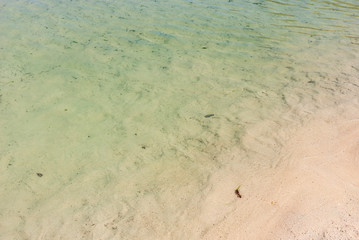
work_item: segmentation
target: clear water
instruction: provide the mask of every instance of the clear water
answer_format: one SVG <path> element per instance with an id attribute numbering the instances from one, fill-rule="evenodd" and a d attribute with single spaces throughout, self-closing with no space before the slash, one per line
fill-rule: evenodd
<path id="1" fill-rule="evenodd" d="M 289 135 L 280 129 L 296 126 L 320 109 L 357 98 L 359 91 L 359 3 L 354 0 L 276 0 L 191 1 L 69 0 L 0 0 L 0 165 L 1 175 L 0 238 L 8 239 L 195 239 L 223 218 L 232 207 L 225 208 L 213 222 L 203 221 L 202 204 L 215 184 L 210 177 L 221 169 L 235 169 L 240 176 L 259 168 L 275 167 L 279 163 L 276 157 Z M 207 113 L 215 116 L 206 118 Z"/>

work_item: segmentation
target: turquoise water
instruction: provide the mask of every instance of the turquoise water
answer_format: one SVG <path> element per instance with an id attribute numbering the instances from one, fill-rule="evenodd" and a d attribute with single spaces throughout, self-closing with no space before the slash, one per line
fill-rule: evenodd
<path id="1" fill-rule="evenodd" d="M 238 172 L 238 179 L 256 169 L 274 167 L 280 163 L 276 157 L 290 134 L 281 129 L 297 126 L 320 109 L 357 98 L 359 91 L 359 4 L 355 1 L 295 1 L 237 1 L 129 1 L 125 0 L 89 1 L 22 0 L 14 1 L 0 0 L 0 150 L 1 176 L 0 237 L 7 239 L 122 239 L 199 238 L 212 224 L 216 224 L 233 206 L 229 206 L 212 222 L 204 221 L 200 211 L 207 195 L 215 186 L 210 177 L 221 169 Z"/>

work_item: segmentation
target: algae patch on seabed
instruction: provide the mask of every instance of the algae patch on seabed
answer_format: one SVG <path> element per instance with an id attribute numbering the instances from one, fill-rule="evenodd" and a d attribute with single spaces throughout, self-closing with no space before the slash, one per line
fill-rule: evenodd
<path id="1" fill-rule="evenodd" d="M 208 114 L 203 117 L 208 118 L 209 118 L 214 116 L 214 114 Z"/>

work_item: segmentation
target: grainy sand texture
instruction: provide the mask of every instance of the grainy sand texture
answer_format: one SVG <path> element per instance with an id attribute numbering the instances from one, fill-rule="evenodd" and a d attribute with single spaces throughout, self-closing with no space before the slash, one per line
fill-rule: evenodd
<path id="1" fill-rule="evenodd" d="M 139 0 L 0 0 L 0 240 L 49 240 L 218 239 L 270 240 L 277 239 L 359 239 L 358 156 L 359 122 L 359 6 L 356 0 L 275 0 Z M 243 198 L 238 198 L 234 192 L 237 187 Z"/>
<path id="2" fill-rule="evenodd" d="M 241 188 L 243 197 L 236 202 L 236 208 L 232 211 L 215 227 L 206 232 L 204 239 L 334 239 L 359 239 L 359 178 L 358 174 L 359 166 L 359 120 L 358 101 L 353 104 L 348 102 L 340 106 L 337 106 L 323 110 L 308 121 L 294 133 L 281 151 L 280 157 L 281 161 L 273 168 L 257 172 L 256 176 L 249 179 L 244 179 Z M 218 188 L 218 195 L 227 195 L 231 189 Z"/>

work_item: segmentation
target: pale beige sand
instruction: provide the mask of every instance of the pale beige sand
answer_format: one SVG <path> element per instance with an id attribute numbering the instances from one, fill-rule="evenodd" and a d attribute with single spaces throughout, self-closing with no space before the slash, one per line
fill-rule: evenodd
<path id="1" fill-rule="evenodd" d="M 281 151 L 279 164 L 273 168 L 259 171 L 255 173 L 247 173 L 248 177 L 237 177 L 235 173 L 229 174 L 227 180 L 219 179 L 212 179 L 213 182 L 218 182 L 218 186 L 212 196 L 218 196 L 208 203 L 208 214 L 203 218 L 209 221 L 217 216 L 218 212 L 209 210 L 217 207 L 221 211 L 221 205 L 233 203 L 229 196 L 230 191 L 234 191 L 233 180 L 240 179 L 242 197 L 235 202 L 236 207 L 227 212 L 220 223 L 208 229 L 203 238 L 208 239 L 359 239 L 359 106 L 357 102 L 344 104 L 323 110 L 299 128 Z"/>
<path id="2" fill-rule="evenodd" d="M 358 97 L 358 28 L 355 5 L 312 1 L 311 8 L 322 10 L 310 14 L 305 3 L 288 5 L 288 1 L 263 1 L 263 6 L 247 1 L 143 1 L 139 5 L 129 1 L 71 1 L 15 1 L 8 0 L 1 4 L 0 112 L 0 239 L 42 239 L 46 240 L 69 239 L 147 239 L 321 239 L 359 239 L 354 229 L 358 223 L 355 153 L 356 120 L 358 116 L 358 103 L 342 102 Z M 243 199 L 236 198 L 233 191 L 239 184 Z M 203 116 L 214 113 L 213 119 Z"/>

